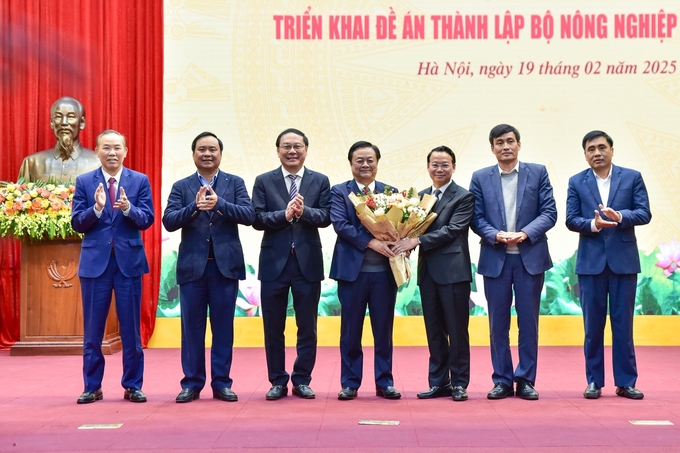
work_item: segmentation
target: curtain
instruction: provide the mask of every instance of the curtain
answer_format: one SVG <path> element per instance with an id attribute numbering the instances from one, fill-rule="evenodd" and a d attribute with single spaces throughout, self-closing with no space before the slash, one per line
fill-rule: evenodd
<path id="1" fill-rule="evenodd" d="M 53 147 L 57 139 L 49 126 L 51 105 L 58 98 L 68 95 L 77 99 L 85 106 L 86 127 L 80 134 L 80 141 L 87 148 L 94 149 L 96 136 L 104 129 L 114 129 L 125 135 L 129 151 L 124 166 L 148 174 L 152 188 L 157 221 L 142 234 L 152 273 L 144 277 L 142 307 L 142 341 L 145 346 L 154 330 L 158 290 L 160 282 L 162 122 L 163 80 L 163 0 L 74 0 L 67 2 L 48 0 L 3 0 L 0 4 L 0 51 L 3 57 L 0 72 L 0 142 L 3 154 L 0 160 L 0 180 L 15 182 L 22 159 L 28 154 Z M 20 243 L 5 238 L 0 244 L 0 347 L 7 347 L 19 340 L 19 277 L 20 251 Z"/>

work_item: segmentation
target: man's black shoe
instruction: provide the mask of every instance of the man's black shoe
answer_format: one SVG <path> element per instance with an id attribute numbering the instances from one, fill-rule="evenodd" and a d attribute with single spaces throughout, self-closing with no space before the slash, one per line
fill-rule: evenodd
<path id="1" fill-rule="evenodd" d="M 213 398 L 229 402 L 234 402 L 238 401 L 238 398 L 234 391 L 230 388 L 225 388 L 218 390 L 213 390 Z"/>
<path id="2" fill-rule="evenodd" d="M 516 386 L 516 395 L 521 398 L 527 400 L 539 400 L 539 395 L 530 382 L 524 379 L 518 379 Z"/>
<path id="3" fill-rule="evenodd" d="M 513 387 L 500 382 L 495 384 L 494 388 L 487 394 L 487 399 L 495 400 L 499 399 L 503 399 L 509 396 L 513 396 L 514 392 Z"/>
<path id="4" fill-rule="evenodd" d="M 292 394 L 301 398 L 306 399 L 315 399 L 315 392 L 307 385 L 301 384 L 292 388 Z"/>
<path id="5" fill-rule="evenodd" d="M 341 400 L 351 400 L 357 397 L 358 394 L 357 389 L 354 389 L 350 387 L 344 387 L 338 394 L 338 399 Z"/>
<path id="6" fill-rule="evenodd" d="M 422 399 L 429 399 L 441 397 L 448 397 L 452 395 L 453 388 L 450 383 L 443 386 L 433 386 L 428 390 L 417 394 L 417 398 Z"/>
<path id="7" fill-rule="evenodd" d="M 621 387 L 617 386 L 615 391 L 616 395 L 624 397 L 631 399 L 636 399 L 636 400 L 644 398 L 644 394 L 636 388 L 631 386 L 627 386 Z"/>
<path id="8" fill-rule="evenodd" d="M 384 388 L 377 388 L 376 391 L 376 396 L 385 397 L 383 398 L 390 399 L 397 399 L 401 398 L 401 394 L 392 386 L 388 386 Z"/>
<path id="9" fill-rule="evenodd" d="M 583 396 L 587 399 L 598 399 L 601 395 L 601 388 L 595 383 L 589 383 L 587 387 L 583 393 Z"/>
<path id="10" fill-rule="evenodd" d="M 452 393 L 452 397 L 453 401 L 464 401 L 468 400 L 468 395 L 466 389 L 461 386 L 454 386 L 453 389 Z"/>
<path id="11" fill-rule="evenodd" d="M 187 388 L 183 388 L 176 398 L 176 403 L 186 403 L 199 399 L 200 393 Z"/>
<path id="12" fill-rule="evenodd" d="M 147 398 L 145 394 L 139 389 L 127 388 L 124 392 L 124 399 L 133 402 L 138 403 L 142 403 L 147 402 Z"/>
<path id="13" fill-rule="evenodd" d="M 103 399 L 103 393 L 101 388 L 93 392 L 83 392 L 77 400 L 77 404 L 84 404 L 93 403 L 96 401 Z"/>
<path id="14" fill-rule="evenodd" d="M 266 400 L 278 400 L 287 395 L 288 394 L 288 390 L 287 386 L 277 385 L 273 385 L 270 389 L 265 396 Z"/>

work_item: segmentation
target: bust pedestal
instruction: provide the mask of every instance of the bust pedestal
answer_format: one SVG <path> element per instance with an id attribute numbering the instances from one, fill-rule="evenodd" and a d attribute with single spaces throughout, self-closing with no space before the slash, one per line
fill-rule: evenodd
<path id="1" fill-rule="evenodd" d="M 11 347 L 9 355 L 16 356 L 43 355 L 82 355 L 83 345 L 83 321 L 80 283 L 77 273 L 81 247 L 81 239 L 64 239 L 22 243 L 21 262 L 20 340 Z M 102 346 L 103 354 L 112 354 L 122 349 L 114 298 L 108 317 Z"/>

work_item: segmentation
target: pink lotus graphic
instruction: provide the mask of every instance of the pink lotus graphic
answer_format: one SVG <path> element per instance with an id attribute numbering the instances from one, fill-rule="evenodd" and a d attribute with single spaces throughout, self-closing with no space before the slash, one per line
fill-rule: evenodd
<path id="1" fill-rule="evenodd" d="M 659 244 L 660 253 L 655 254 L 658 260 L 656 264 L 657 267 L 662 268 L 666 277 L 670 277 L 675 272 L 680 273 L 679 262 L 680 264 L 680 243 L 673 238 L 670 243 L 663 244 Z"/>
<path id="2" fill-rule="evenodd" d="M 245 299 L 238 297 L 236 301 L 237 306 L 246 312 L 247 316 L 256 316 L 260 305 L 260 282 L 255 275 L 247 274 L 245 280 L 240 282 L 240 290 Z"/>

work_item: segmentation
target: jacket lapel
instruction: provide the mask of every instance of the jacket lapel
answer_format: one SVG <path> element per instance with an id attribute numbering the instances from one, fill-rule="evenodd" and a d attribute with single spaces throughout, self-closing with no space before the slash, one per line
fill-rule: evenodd
<path id="1" fill-rule="evenodd" d="M 356 194 L 361 192 L 361 191 L 358 186 L 358 185 L 354 179 L 353 179 L 348 182 L 347 187 L 348 196 L 350 192 Z M 346 200 L 349 201 L 349 200 L 350 199 Z"/>
<path id="2" fill-rule="evenodd" d="M 299 187 L 298 188 L 298 192 L 305 197 L 310 186 L 313 176 L 313 172 L 305 168 L 304 175 L 301 182 Z"/>
<path id="3" fill-rule="evenodd" d="M 201 184 L 199 180 L 198 173 L 196 173 L 190 177 L 188 183 L 189 183 L 189 187 L 194 196 L 194 199 L 201 187 Z"/>
<path id="4" fill-rule="evenodd" d="M 105 180 L 102 168 L 97 169 L 99 170 L 93 173 L 93 186 L 95 190 L 99 186 L 100 182 L 103 186 L 106 194 L 106 204 L 102 215 L 105 215 L 104 211 L 107 215 L 112 216 L 113 209 L 113 205 L 108 194 L 108 187 L 109 183 Z"/>
<path id="5" fill-rule="evenodd" d="M 506 224 L 505 213 L 505 209 L 503 195 L 500 178 L 500 174 L 497 165 L 493 165 L 491 169 L 489 176 L 489 183 L 493 191 L 498 204 L 498 208 L 502 221 L 504 225 Z"/>
<path id="6" fill-rule="evenodd" d="M 454 197 L 457 190 L 457 185 L 453 181 L 442 195 L 440 200 L 435 204 L 434 210 L 437 215 L 440 215 L 442 211 L 449 202 Z M 431 188 L 429 190 L 431 193 Z"/>
<path id="7" fill-rule="evenodd" d="M 590 190 L 598 205 L 604 203 L 601 199 L 594 173 L 592 169 L 586 172 L 585 179 L 586 184 Z"/>
<path id="8" fill-rule="evenodd" d="M 517 194 L 516 207 L 516 218 L 519 218 L 519 214 L 523 198 L 524 190 L 526 190 L 527 185 L 527 181 L 529 177 L 529 169 L 525 164 L 520 163 L 520 164 L 517 182 L 518 186 Z"/>
<path id="9" fill-rule="evenodd" d="M 621 180 L 620 172 L 621 173 L 619 168 L 613 165 L 612 164 L 611 172 L 611 176 L 609 192 L 607 203 L 607 207 L 611 206 Z"/>
<path id="10" fill-rule="evenodd" d="M 290 194 L 286 187 L 286 184 L 281 167 L 280 167 L 272 172 L 272 178 L 271 182 L 277 189 L 280 195 L 286 206 L 290 200 Z"/>
<path id="11" fill-rule="evenodd" d="M 117 189 L 115 198 L 116 200 L 120 198 L 120 189 L 121 187 L 125 190 L 126 187 L 128 187 L 130 180 L 130 172 L 127 168 L 123 167 Z M 112 210 L 113 216 L 114 220 L 118 215 L 123 213 L 119 210 Z"/>

